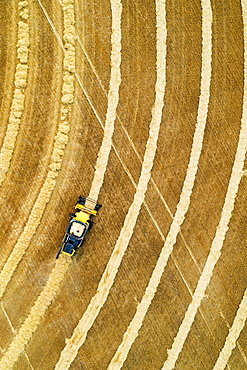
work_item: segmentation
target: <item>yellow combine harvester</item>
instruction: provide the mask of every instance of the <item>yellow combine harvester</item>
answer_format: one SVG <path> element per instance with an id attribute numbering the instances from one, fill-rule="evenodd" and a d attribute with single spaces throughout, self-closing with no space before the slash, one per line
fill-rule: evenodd
<path id="1" fill-rule="evenodd" d="M 57 254 L 56 259 L 59 257 L 60 253 L 62 253 L 69 256 L 73 256 L 78 248 L 83 244 L 86 233 L 90 230 L 93 225 L 93 221 L 90 218 L 91 215 L 96 215 L 101 205 L 95 201 L 89 198 L 84 198 L 80 196 L 77 203 L 75 207 L 75 213 L 70 214 L 70 221 L 66 230 L 66 233 L 64 237 L 61 245 Z"/>

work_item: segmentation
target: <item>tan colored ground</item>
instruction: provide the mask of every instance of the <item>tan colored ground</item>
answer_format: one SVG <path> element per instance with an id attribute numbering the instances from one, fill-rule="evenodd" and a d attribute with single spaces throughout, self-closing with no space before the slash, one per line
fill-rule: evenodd
<path id="1" fill-rule="evenodd" d="M 10 0 L 0 3 L 0 105 L 0 146 L 4 148 L 11 116 L 16 85 L 16 70 L 18 63 L 28 66 L 26 82 L 21 88 L 25 106 L 20 112 L 20 123 L 12 151 L 8 149 L 11 158 L 1 184 L 0 193 L 1 214 L 0 223 L 1 256 L 0 267 L 8 266 L 8 259 L 20 244 L 24 246 L 23 253 L 12 269 L 6 289 L 2 285 L 0 309 L 0 348 L 3 356 L 25 322 L 40 293 L 44 290 L 55 263 L 55 257 L 71 212 L 79 195 L 89 195 L 94 178 L 97 156 L 101 148 L 105 126 L 112 117 L 115 124 L 111 149 L 98 199 L 103 206 L 82 248 L 63 271 L 59 265 L 54 268 L 62 273 L 60 281 L 31 335 L 13 368 L 17 370 L 47 370 L 54 369 L 66 344 L 65 339 L 71 337 L 79 321 L 85 312 L 93 316 L 95 298 L 106 290 L 106 297 L 101 299 L 102 307 L 92 320 L 92 325 L 81 327 L 86 337 L 69 369 L 103 370 L 110 369 L 143 370 L 173 369 L 180 370 L 247 370 L 247 325 L 234 336 L 232 350 L 226 339 L 232 324 L 244 321 L 247 315 L 247 305 L 243 307 L 243 319 L 237 315 L 246 287 L 246 249 L 247 191 L 246 163 L 234 172 L 233 167 L 239 141 L 241 127 L 247 120 L 244 102 L 244 42 L 244 23 L 246 1 L 212 1 L 212 69 L 205 72 L 211 77 L 207 121 L 203 141 L 191 196 L 185 191 L 189 203 L 181 229 L 171 246 L 172 250 L 152 301 L 142 322 L 139 334 L 127 351 L 124 363 L 109 367 L 138 308 L 169 233 L 185 181 L 189 161 L 192 155 L 193 137 L 198 120 L 198 104 L 206 97 L 200 93 L 203 54 L 202 37 L 203 12 L 210 2 L 197 0 L 193 2 L 168 0 L 159 2 L 149 0 L 122 1 L 121 32 L 121 78 L 119 92 L 114 81 L 109 97 L 111 74 L 119 70 L 111 64 L 111 36 L 116 30 L 115 17 L 110 10 L 121 1 L 65 0 L 40 0 L 21 2 Z M 160 33 L 166 42 L 166 80 L 164 104 L 155 158 L 143 205 L 138 212 L 128 216 L 128 211 L 133 203 L 143 164 L 150 124 L 154 120 L 155 86 L 159 70 L 156 66 L 157 55 L 156 18 L 160 4 L 166 12 L 167 38 L 163 28 Z M 174 367 L 167 362 L 167 350 L 171 348 L 184 320 L 200 277 L 206 264 L 212 245 L 220 246 L 221 252 L 208 282 L 201 286 L 205 288 L 187 334 L 181 328 L 182 346 L 173 347 L 177 356 Z M 75 24 L 69 29 L 76 32 L 74 74 L 72 54 L 69 64 L 72 70 L 64 66 L 67 50 L 73 50 L 73 40 L 62 41 L 65 28 L 69 8 L 75 15 Z M 21 19 L 28 27 L 29 41 L 27 62 L 21 62 L 17 56 L 18 23 Z M 118 269 L 110 263 L 107 268 L 113 272 L 113 284 L 106 288 L 110 278 L 103 274 L 108 263 L 117 253 L 113 253 L 121 230 L 126 230 L 118 248 L 125 252 Z M 227 214 L 231 201 L 235 208 L 229 214 L 229 229 L 222 237 L 222 249 L 217 234 L 220 222 Z M 129 243 L 126 234 L 132 228 L 123 222 L 136 213 L 137 219 Z M 63 162 L 54 161 L 54 151 L 58 138 L 58 130 L 62 136 L 60 158 Z M 72 101 L 68 103 L 64 85 L 65 75 L 70 79 Z M 221 366 L 217 360 L 223 348 L 229 357 Z M 61 125 L 64 116 L 70 126 L 68 137 Z M 23 8 L 28 12 L 28 19 L 20 18 Z M 112 115 L 107 121 L 108 107 L 113 107 Z M 111 98 L 118 97 L 115 112 Z M 227 197 L 229 182 L 234 195 Z M 240 148 L 244 158 L 245 143 Z M 46 186 L 47 178 L 51 179 L 52 185 Z M 8 368 L 0 362 L 0 370 Z M 7 281 L 2 272 L 0 281 Z M 242 140 L 247 140 L 247 129 Z M 33 221 L 39 227 L 32 229 Z M 41 194 L 47 192 L 45 201 Z"/>

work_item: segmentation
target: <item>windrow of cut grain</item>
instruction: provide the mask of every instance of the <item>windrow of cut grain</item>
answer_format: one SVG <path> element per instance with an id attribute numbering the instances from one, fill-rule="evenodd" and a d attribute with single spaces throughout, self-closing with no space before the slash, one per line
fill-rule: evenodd
<path id="1" fill-rule="evenodd" d="M 185 314 L 184 319 L 174 340 L 171 350 L 168 351 L 168 358 L 164 365 L 163 370 L 173 369 L 176 361 L 182 349 L 190 330 L 196 315 L 198 309 L 204 296 L 213 274 L 214 268 L 220 257 L 222 248 L 226 235 L 234 207 L 235 200 L 237 195 L 239 185 L 242 177 L 244 164 L 247 148 L 247 132 L 246 107 L 244 107 L 244 118 L 242 122 L 238 145 L 234 163 L 223 207 L 219 224 L 217 227 L 215 236 L 213 240 L 207 260 L 197 285 L 191 302 Z M 240 320 L 242 320 L 241 315 L 239 315 Z M 244 304 L 245 299 L 243 301 Z"/>
<path id="2" fill-rule="evenodd" d="M 64 278 L 70 264 L 70 260 L 67 256 L 61 255 L 57 261 L 56 259 L 56 264 L 51 273 L 44 289 L 40 294 L 34 305 L 31 309 L 30 313 L 20 328 L 4 355 L 0 361 L 0 369 L 8 370 L 13 368 L 14 364 L 18 359 L 21 353 L 24 351 L 25 347 L 40 323 L 45 314 L 47 308 L 52 302 L 56 294 L 59 289 L 60 283 Z"/>
<path id="3" fill-rule="evenodd" d="M 19 17 L 17 39 L 17 55 L 18 63 L 16 67 L 14 82 L 15 89 L 14 90 L 13 98 L 10 110 L 9 120 L 0 154 L 0 186 L 1 186 L 9 169 L 15 146 L 16 140 L 21 122 L 21 119 L 24 108 L 25 98 L 25 90 L 27 85 L 28 67 L 28 60 L 30 41 L 28 18 L 29 16 L 28 1 L 19 1 L 18 3 Z"/>
<path id="4" fill-rule="evenodd" d="M 157 44 L 158 48 L 157 55 L 157 75 L 155 91 L 155 100 L 152 112 L 152 119 L 150 125 L 149 136 L 146 147 L 140 178 L 137 187 L 133 202 L 130 207 L 127 214 L 118 239 L 101 279 L 96 293 L 92 299 L 85 312 L 74 331 L 72 337 L 68 340 L 66 345 L 55 368 L 57 370 L 63 370 L 68 369 L 77 355 L 79 349 L 84 342 L 88 333 L 100 311 L 106 301 L 115 278 L 122 259 L 127 248 L 135 226 L 141 206 L 142 206 L 150 177 L 157 146 L 158 137 L 161 123 L 166 81 L 165 77 L 166 55 L 166 30 L 163 26 L 164 22 L 163 16 L 161 20 L 158 16 L 158 22 L 157 27 L 159 30 L 157 37 Z M 161 8 L 165 1 L 160 1 Z M 112 10 L 114 5 L 112 1 Z M 122 5 L 119 1 L 119 7 Z M 118 18 L 119 23 L 120 25 L 120 18 Z"/>
<path id="5" fill-rule="evenodd" d="M 13 251 L 3 269 L 0 275 L 1 287 L 1 296 L 2 296 L 11 277 L 14 271 L 25 252 L 39 224 L 46 205 L 49 201 L 53 190 L 55 186 L 57 176 L 62 164 L 62 159 L 68 139 L 69 128 L 68 115 L 71 110 L 71 105 L 74 100 L 74 84 L 75 62 L 75 25 L 73 1 L 67 0 L 63 0 L 64 31 L 63 38 L 65 45 L 64 51 L 63 72 L 63 81 L 60 114 L 60 121 L 55 139 L 50 168 L 45 182 L 36 201 L 24 230 Z M 68 269 L 71 262 L 70 257 L 62 256 L 57 260 L 45 287 L 39 296 L 23 324 L 0 361 L 0 368 L 11 369 L 17 360 L 44 316 L 47 309 L 53 300 Z"/>
<path id="6" fill-rule="evenodd" d="M 94 177 L 91 188 L 90 192 L 89 197 L 97 200 L 99 192 L 103 183 L 104 177 L 109 156 L 112 145 L 112 137 L 114 130 L 114 125 L 116 118 L 116 111 L 119 99 L 119 89 L 121 82 L 121 73 L 120 69 L 121 61 L 121 15 L 122 9 L 121 2 L 117 1 L 115 5 L 114 2 L 111 2 L 112 10 L 112 29 L 111 42 L 112 46 L 111 59 L 111 70 L 110 83 L 108 95 L 108 103 L 106 115 L 106 120 L 104 130 L 104 135 L 103 140 L 98 156 L 96 164 Z"/>
<path id="7" fill-rule="evenodd" d="M 247 317 L 247 289 L 244 293 L 242 300 L 239 306 L 235 317 L 232 325 L 229 330 L 226 340 L 217 360 L 213 369 L 214 370 L 223 370 L 226 368 L 228 361 L 231 356 L 233 350 L 236 346 L 239 336 L 245 325 Z M 246 154 L 246 150 L 247 124 L 247 25 L 246 21 L 247 17 L 247 4 L 246 0 L 242 0 L 241 5 L 242 5 L 242 9 L 244 40 L 244 96 L 243 101 L 242 124 L 241 132 L 240 134 L 243 141 L 240 148 L 240 139 L 239 142 L 239 146 L 237 150 L 237 153 L 242 156 L 242 162 L 240 167 L 238 171 L 240 171 L 240 168 L 244 165 L 243 161 Z M 237 193 L 237 181 L 240 181 L 240 173 L 238 173 L 234 180 L 235 188 L 236 193 L 231 194 L 234 195 L 233 202 Z M 229 190 L 231 183 L 230 179 Z M 244 174 L 244 171 L 241 173 Z M 233 171 L 232 174 L 233 177 Z"/>
<path id="8" fill-rule="evenodd" d="M 237 339 L 238 341 L 239 336 L 245 325 L 247 317 L 247 289 L 244 293 L 243 297 L 238 309 L 232 325 L 230 329 L 223 347 L 215 364 L 212 370 L 224 370 L 226 367 L 233 351 L 237 344 Z M 247 361 L 246 357 L 243 351 L 242 355 L 246 365 Z"/>
<path id="9" fill-rule="evenodd" d="M 184 319 L 174 340 L 171 350 L 168 351 L 168 357 L 163 367 L 163 370 L 170 370 L 174 368 L 177 359 L 183 347 L 195 318 L 198 309 L 205 294 L 206 290 L 209 285 L 215 266 L 219 259 L 221 254 L 221 250 L 224 242 L 233 210 L 239 186 L 243 173 L 244 163 L 247 150 L 247 109 L 246 100 L 247 62 L 246 46 L 247 34 L 245 21 L 244 23 L 245 54 L 244 89 L 244 93 L 242 119 L 237 149 L 231 175 L 222 211 L 219 225 L 217 226 L 215 236 L 212 243 L 208 257 L 193 296 L 192 300 L 186 312 Z M 244 296 L 236 316 L 225 345 L 214 368 L 215 370 L 224 369 L 232 350 L 236 344 L 238 336 L 243 327 L 247 312 L 243 315 L 244 310 L 246 310 L 246 297 Z M 242 2 L 245 16 L 246 16 L 246 6 Z"/>
<path id="10" fill-rule="evenodd" d="M 13 250 L 5 264 L 0 274 L 0 298 L 2 297 L 9 282 L 17 266 L 24 254 L 30 243 L 31 239 L 34 235 L 39 225 L 46 206 L 50 199 L 53 190 L 55 186 L 57 177 L 62 164 L 62 160 L 68 140 L 68 135 L 70 128 L 68 118 L 74 98 L 74 84 L 75 62 L 75 33 L 73 5 L 73 2 L 69 0 L 63 0 L 64 22 L 64 33 L 63 37 L 65 46 L 64 51 L 63 74 L 63 80 L 61 101 L 60 110 L 60 121 L 54 143 L 54 145 L 50 164 L 46 179 L 43 185 L 32 209 L 30 215 L 22 233 L 19 238 Z"/>
<path id="11" fill-rule="evenodd" d="M 97 80 L 98 81 L 101 88 L 105 95 L 107 95 L 107 92 L 102 83 L 94 67 L 92 62 L 83 45 L 80 39 L 78 37 L 78 41 L 81 48 Z M 115 116 L 118 120 L 124 133 L 125 133 L 126 137 L 135 153 L 139 161 L 142 162 L 142 159 L 135 145 L 127 131 L 119 115 Z M 169 207 L 161 193 L 158 188 L 154 180 L 151 175 L 151 181 L 162 202 L 167 210 L 167 211 L 171 217 L 173 219 L 173 215 Z M 123 166 L 131 181 L 136 188 L 136 185 L 131 175 L 120 157 L 116 148 L 114 144 L 112 144 L 112 147 L 116 154 L 120 162 Z M 91 106 L 92 106 L 92 104 L 90 100 L 90 98 L 86 93 L 85 89 L 83 89 L 84 92 Z M 104 128 L 104 127 L 98 115 L 95 111 L 98 120 L 102 128 Z M 82 88 L 83 88 L 82 84 L 78 81 L 80 84 Z M 147 206 L 145 202 L 145 206 L 147 209 Z M 79 79 L 78 75 L 77 78 Z"/>
<path id="12" fill-rule="evenodd" d="M 197 121 L 189 163 L 179 202 L 170 229 L 163 247 L 152 275 L 145 292 L 134 316 L 124 335 L 123 340 L 110 363 L 108 370 L 120 369 L 127 357 L 129 351 L 136 338 L 141 327 L 145 316 L 154 296 L 166 265 L 175 244 L 177 236 L 188 209 L 198 167 L 199 159 L 201 154 L 204 134 L 206 125 L 208 107 L 210 92 L 211 70 L 212 38 L 211 32 L 212 22 L 212 13 L 209 1 L 203 1 L 202 38 L 203 42 L 202 49 L 201 95 L 199 101 Z"/>
<path id="13" fill-rule="evenodd" d="M 30 313 L 21 327 L 4 356 L 0 362 L 0 367 L 2 363 L 7 370 L 16 362 L 34 332 L 45 315 L 47 309 L 51 303 L 59 289 L 59 284 L 63 279 L 68 268 L 71 260 L 64 256 L 60 256 L 51 274 L 45 287 L 32 308 Z M 121 80 L 120 74 L 121 52 L 121 37 L 116 37 L 112 36 L 112 65 L 111 78 L 109 94 L 107 115 L 106 120 L 104 137 L 101 148 L 98 162 L 100 165 L 96 166 L 96 175 L 97 179 L 101 178 L 100 187 L 97 180 L 96 185 L 96 193 L 98 194 L 103 181 L 104 174 L 106 169 L 111 146 L 111 139 L 114 129 L 114 124 L 118 99 L 118 93 Z M 71 73 L 75 73 L 71 61 L 74 61 L 73 51 L 74 35 L 71 27 L 74 23 L 72 15 L 73 11 L 73 1 L 67 0 L 63 1 L 64 21 L 64 33 L 65 50 L 64 69 L 65 69 L 62 101 L 64 106 L 61 111 L 61 119 L 63 122 L 59 124 L 60 132 L 56 138 L 62 137 L 60 141 L 61 145 L 67 132 L 68 126 L 65 119 L 68 113 L 69 105 L 73 101 L 73 97 L 71 93 L 72 85 Z M 55 146 L 53 153 L 53 160 L 50 169 L 54 172 L 58 170 L 61 162 L 56 159 L 61 158 L 63 148 Z M 66 49 L 70 52 L 66 56 Z M 68 16 L 71 21 L 73 22 L 68 22 Z M 121 11 L 118 17 L 121 18 Z M 113 32 L 118 32 L 119 28 Z M 13 356 L 10 355 L 13 351 Z M 67 28 L 69 32 L 66 33 Z"/>

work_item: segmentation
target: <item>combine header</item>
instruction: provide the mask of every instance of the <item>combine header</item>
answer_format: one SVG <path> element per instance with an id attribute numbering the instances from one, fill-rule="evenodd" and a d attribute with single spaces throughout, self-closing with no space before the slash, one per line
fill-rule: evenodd
<path id="1" fill-rule="evenodd" d="M 93 222 L 90 218 L 91 215 L 95 216 L 101 205 L 92 199 L 88 198 L 84 198 L 80 196 L 77 203 L 75 207 L 75 213 L 70 213 L 70 220 L 64 237 L 61 245 L 57 254 L 56 259 L 59 257 L 60 253 L 70 256 L 73 256 L 78 248 L 83 244 L 86 233 L 92 228 Z"/>

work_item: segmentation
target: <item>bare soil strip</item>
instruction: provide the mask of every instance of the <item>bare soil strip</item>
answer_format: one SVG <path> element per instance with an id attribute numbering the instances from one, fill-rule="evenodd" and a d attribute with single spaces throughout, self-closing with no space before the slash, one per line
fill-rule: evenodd
<path id="1" fill-rule="evenodd" d="M 25 89 L 27 84 L 28 66 L 28 56 L 30 40 L 28 19 L 29 15 L 28 6 L 28 1 L 19 1 L 18 3 L 19 15 L 20 19 L 18 23 L 18 39 L 16 47 L 17 47 L 17 57 L 19 61 L 16 68 L 14 83 L 15 87 L 14 94 L 10 110 L 9 122 L 0 154 L 0 187 L 4 180 L 8 171 L 14 150 L 22 115 L 24 109 L 25 93 Z"/>
<path id="2" fill-rule="evenodd" d="M 203 38 L 202 55 L 201 91 L 199 103 L 197 121 L 188 168 L 182 191 L 175 215 L 164 245 L 143 297 L 138 307 L 135 315 L 124 335 L 123 340 L 113 358 L 108 368 L 109 370 L 120 369 L 127 357 L 128 353 L 138 334 L 139 329 L 142 325 L 145 316 L 155 294 L 165 267 L 175 245 L 177 236 L 188 209 L 196 175 L 203 142 L 204 133 L 206 125 L 208 107 L 210 91 L 211 69 L 211 55 L 212 51 L 211 42 L 211 36 L 212 14 L 209 2 L 203 0 L 203 17 L 202 34 Z"/>
<path id="3" fill-rule="evenodd" d="M 241 165 L 242 167 L 241 171 L 242 171 L 244 163 L 243 163 L 247 148 L 246 138 L 247 136 L 247 103 L 246 99 L 247 95 L 247 26 L 246 22 L 247 16 L 247 0 L 242 0 L 242 8 L 244 31 L 244 94 L 243 105 L 242 126 L 240 135 L 239 144 L 237 151 L 235 162 L 232 173 L 232 176 L 229 185 L 229 190 L 231 185 L 235 185 L 236 192 L 233 196 L 232 202 L 234 202 L 237 192 L 238 183 L 241 179 L 240 175 L 237 171 L 237 156 L 239 156 L 238 162 L 240 161 L 242 156 L 242 165 L 240 162 L 238 171 L 240 171 Z M 241 332 L 244 327 L 247 317 L 247 289 L 244 294 L 235 317 L 231 328 L 230 329 L 226 340 L 213 369 L 214 370 L 224 370 L 232 353 L 233 350 L 237 344 L 237 340 Z M 230 212 L 230 205 L 229 210 Z"/>
<path id="4" fill-rule="evenodd" d="M 165 77 L 166 55 L 166 44 L 164 34 L 166 30 L 163 26 L 164 19 L 159 15 L 157 20 L 159 25 L 158 42 L 157 69 L 156 92 L 155 100 L 150 128 L 149 137 L 147 143 L 140 177 L 132 205 L 130 207 L 113 252 L 109 260 L 100 282 L 96 293 L 74 331 L 72 337 L 68 340 L 66 345 L 55 368 L 57 370 L 68 369 L 77 355 L 79 349 L 84 342 L 89 331 L 108 297 L 109 292 L 112 286 L 123 256 L 126 250 L 133 232 L 142 203 L 143 204 L 145 195 L 150 177 L 156 150 L 164 102 L 165 85 L 166 83 Z M 119 7 L 122 5 L 119 1 Z"/>
<path id="5" fill-rule="evenodd" d="M 48 174 L 30 214 L 29 218 L 19 239 L 3 268 L 0 274 L 0 298 L 2 297 L 9 282 L 17 266 L 24 255 L 27 248 L 39 225 L 46 206 L 50 199 L 51 195 L 56 183 L 56 179 L 61 168 L 62 160 L 68 139 L 68 135 L 70 128 L 69 123 L 67 120 L 74 98 L 74 83 L 75 61 L 75 45 L 74 14 L 71 8 L 71 0 L 64 0 L 64 16 L 65 20 L 64 33 L 65 52 L 63 66 L 63 78 L 62 93 L 60 111 L 60 122 L 54 144 L 51 161 L 49 168 Z"/>

